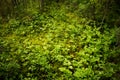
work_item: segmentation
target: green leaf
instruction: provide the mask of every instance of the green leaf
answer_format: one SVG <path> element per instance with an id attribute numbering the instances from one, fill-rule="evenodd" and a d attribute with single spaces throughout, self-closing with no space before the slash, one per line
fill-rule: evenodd
<path id="1" fill-rule="evenodd" d="M 71 75 L 72 73 L 70 70 L 65 67 L 60 67 L 59 70 L 64 73 Z"/>

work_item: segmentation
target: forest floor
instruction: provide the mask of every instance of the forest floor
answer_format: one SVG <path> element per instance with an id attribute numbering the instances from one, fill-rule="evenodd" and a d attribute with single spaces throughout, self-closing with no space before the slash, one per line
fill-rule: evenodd
<path id="1" fill-rule="evenodd" d="M 111 44 L 115 42 L 115 29 L 111 28 L 111 29 L 105 27 L 108 25 L 104 25 L 102 29 L 103 30 L 101 33 L 101 27 L 97 27 L 93 22 L 93 26 L 88 24 L 93 20 L 87 20 L 86 18 L 82 18 L 75 14 L 76 13 L 66 12 L 63 8 L 59 10 L 55 10 L 53 9 L 49 14 L 43 13 L 45 14 L 35 14 L 31 16 L 24 16 L 23 18 L 19 19 L 12 18 L 7 22 L 1 25 L 0 26 L 0 46 L 4 48 L 1 55 L 2 67 L 0 67 L 1 70 L 7 70 L 1 74 L 2 76 L 7 75 L 7 77 L 12 77 L 7 74 L 11 73 L 15 76 L 20 75 L 19 77 L 30 78 L 25 80 L 37 80 L 47 78 L 47 80 L 70 80 L 84 80 L 91 80 L 108 79 L 111 77 L 113 77 L 119 68 L 116 68 L 120 65 L 117 65 L 113 62 L 108 60 L 117 52 L 116 52 Z M 15 70 L 11 71 L 11 69 L 12 68 Z M 52 78 L 49 77 L 52 76 Z"/>

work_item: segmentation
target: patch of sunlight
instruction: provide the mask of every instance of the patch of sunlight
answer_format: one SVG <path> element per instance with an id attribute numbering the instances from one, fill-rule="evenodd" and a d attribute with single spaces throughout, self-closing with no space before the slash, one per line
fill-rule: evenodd
<path id="1" fill-rule="evenodd" d="M 8 40 L 17 38 L 18 37 L 14 34 L 10 34 L 5 37 L 5 38 L 9 39 Z"/>
<path id="2" fill-rule="evenodd" d="M 29 40 L 30 43 L 32 44 L 39 45 L 43 45 L 47 44 L 48 41 L 49 40 L 44 37 L 38 36 L 37 37 L 30 39 Z M 27 42 L 27 41 L 26 40 L 26 42 Z"/>

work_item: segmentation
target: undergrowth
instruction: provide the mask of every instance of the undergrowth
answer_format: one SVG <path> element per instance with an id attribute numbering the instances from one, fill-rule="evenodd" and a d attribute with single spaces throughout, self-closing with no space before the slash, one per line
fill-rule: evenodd
<path id="1" fill-rule="evenodd" d="M 20 19 L 11 19 L 5 24 L 1 24 L 0 27 L 0 79 L 3 80 L 57 80 L 118 80 L 115 77 L 120 69 L 119 66 L 119 60 L 115 60 L 116 55 L 119 56 L 119 50 L 116 49 L 114 45 L 116 40 L 115 39 L 115 28 L 109 29 L 106 26 L 108 25 L 103 25 L 102 28 L 95 25 L 90 25 L 88 24 L 92 21 L 90 20 L 86 20 L 85 18 L 81 18 L 76 15 L 73 13 L 67 12 L 63 9 L 59 10 L 55 10 L 53 9 L 49 14 L 43 13 L 45 14 L 35 14 L 31 16 L 26 16 Z M 110 60 L 113 59 L 112 61 Z"/>

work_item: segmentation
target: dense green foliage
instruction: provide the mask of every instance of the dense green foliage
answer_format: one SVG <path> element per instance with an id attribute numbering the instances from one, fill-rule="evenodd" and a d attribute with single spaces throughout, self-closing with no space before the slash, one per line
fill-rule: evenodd
<path id="1" fill-rule="evenodd" d="M 120 54 L 120 34 L 119 30 L 120 30 L 119 26 L 115 28 L 115 20 L 118 14 L 114 17 L 110 17 L 113 13 L 117 13 L 113 9 L 107 17 L 106 13 L 107 7 L 103 13 L 98 10 L 103 7 L 97 8 L 105 4 L 108 0 L 103 0 L 104 3 L 99 6 L 98 0 L 94 1 L 95 0 L 87 0 L 80 2 L 77 0 L 73 1 L 69 0 L 65 1 L 61 0 L 54 0 L 52 1 L 44 0 L 44 8 L 40 9 L 40 12 L 37 11 L 39 6 L 37 5 L 38 3 L 36 2 L 36 6 L 32 7 L 26 8 L 27 11 L 19 12 L 23 8 L 23 3 L 15 5 L 18 10 L 14 13 L 20 13 L 18 17 L 12 15 L 12 17 L 6 14 L 1 16 L 0 21 L 1 19 L 0 26 L 0 80 L 119 80 L 120 76 L 120 58 L 119 60 Z M 94 10 L 93 7 L 96 6 L 95 10 L 98 12 L 94 13 L 88 9 Z M 29 7 L 31 2 L 26 4 Z M 110 22 L 114 22 L 113 24 L 109 24 Z M 5 17 L 7 15 L 8 18 L 4 19 Z M 110 21 L 106 20 L 112 18 Z M 85 13 L 89 12 L 89 14 Z M 17 1 L 23 1 L 19 0 Z M 92 5 L 92 7 L 89 6 Z M 10 0 L 5 0 L 8 1 Z"/>

